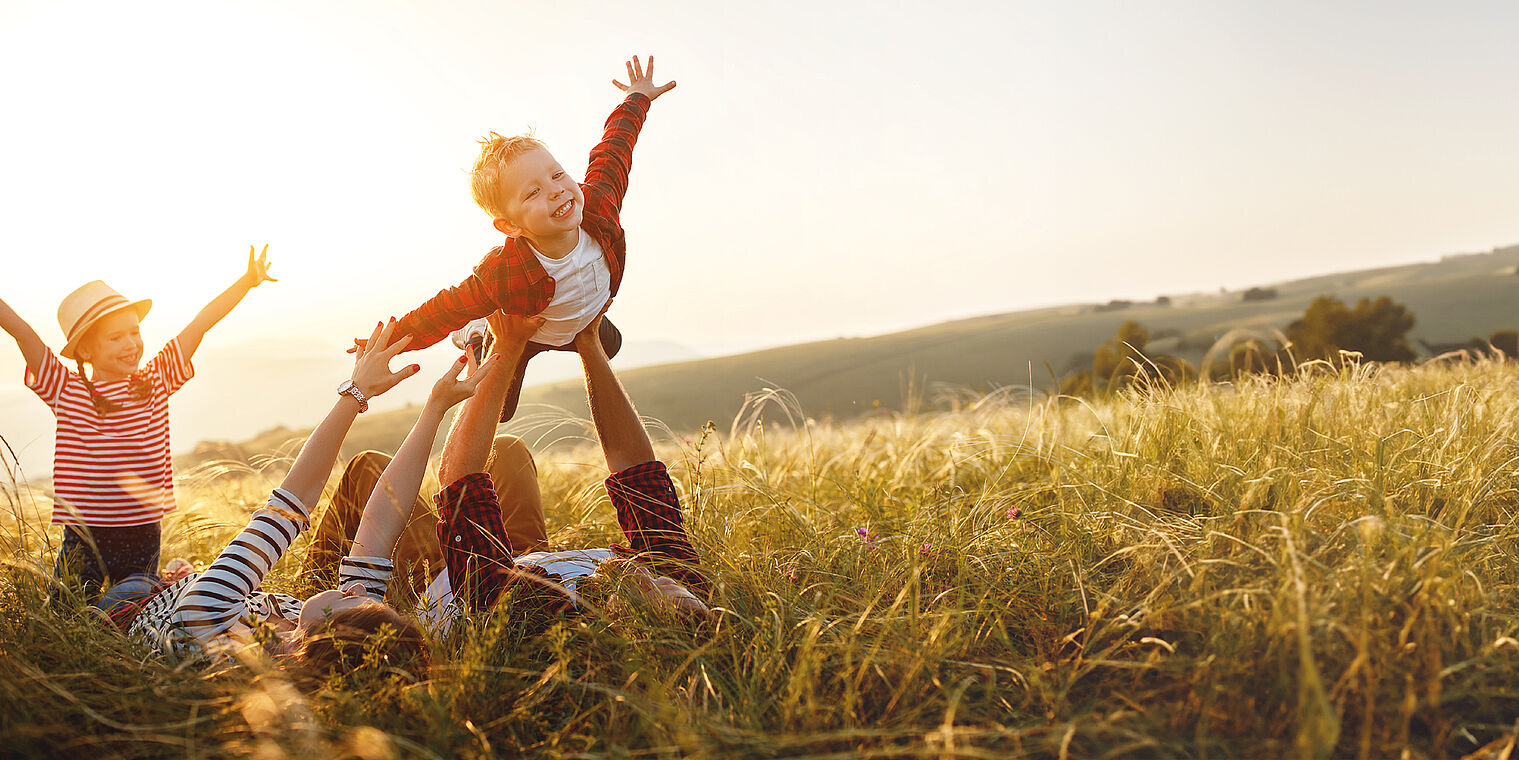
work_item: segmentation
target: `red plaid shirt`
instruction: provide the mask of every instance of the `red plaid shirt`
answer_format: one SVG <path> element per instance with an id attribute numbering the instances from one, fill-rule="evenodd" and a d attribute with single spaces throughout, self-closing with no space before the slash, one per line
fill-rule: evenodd
<path id="1" fill-rule="evenodd" d="M 551 612 L 570 608 L 570 600 L 554 584 L 544 583 L 558 578 L 535 567 L 515 564 L 496 492 L 488 473 L 473 473 L 462 477 L 434 496 L 440 517 L 436 530 L 455 595 L 468 611 L 486 611 L 515 584 L 529 584 L 515 602 Z M 699 570 L 698 556 L 683 528 L 683 515 L 677 494 L 663 462 L 651 461 L 625 469 L 607 478 L 605 484 L 629 546 L 611 546 L 615 554 L 636 558 L 705 596 L 709 583 Z"/>
<path id="2" fill-rule="evenodd" d="M 431 346 L 469 322 L 498 310 L 522 316 L 536 315 L 548 306 L 555 292 L 555 280 L 549 276 L 525 238 L 508 238 L 503 246 L 493 248 L 459 286 L 447 288 L 401 318 L 393 335 L 398 339 L 405 334 L 414 336 L 407 351 Z M 633 93 L 617 106 L 606 121 L 602 141 L 592 150 L 585 180 L 581 185 L 586 200 L 581 228 L 601 246 L 611 277 L 611 295 L 617 295 L 625 265 L 625 234 L 620 222 L 620 210 L 627 188 L 633 148 L 651 102 L 645 95 Z"/>

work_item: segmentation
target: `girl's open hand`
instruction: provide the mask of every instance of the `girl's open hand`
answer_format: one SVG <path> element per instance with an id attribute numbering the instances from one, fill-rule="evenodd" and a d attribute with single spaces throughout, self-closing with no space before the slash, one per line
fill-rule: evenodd
<path id="1" fill-rule="evenodd" d="M 268 275 L 269 263 L 267 256 L 267 243 L 260 252 L 255 256 L 254 246 L 250 245 L 250 249 L 248 263 L 244 278 L 250 288 L 256 287 L 264 282 L 276 282 L 278 278 L 274 278 Z"/>
<path id="2" fill-rule="evenodd" d="M 676 87 L 676 82 L 672 80 L 664 85 L 654 85 L 653 76 L 654 57 L 650 55 L 646 70 L 640 63 L 638 56 L 633 56 L 630 61 L 625 62 L 629 81 L 626 85 L 617 79 L 613 79 L 613 84 L 626 93 L 641 93 L 647 96 L 652 101 L 664 93 Z"/>
<path id="3" fill-rule="evenodd" d="M 439 411 L 448 409 L 474 395 L 478 386 L 494 369 L 498 363 L 499 355 L 494 353 L 462 379 L 458 378 L 469 362 L 468 355 L 462 355 L 451 364 L 444 374 L 434 385 L 430 393 L 427 404 L 436 406 Z"/>
<path id="4" fill-rule="evenodd" d="M 366 346 L 385 346 L 385 348 L 358 348 L 352 379 L 354 383 L 367 398 L 377 397 L 418 372 L 421 368 L 413 363 L 396 372 L 391 372 L 388 363 L 410 343 L 412 337 L 408 334 L 391 344 L 390 337 L 397 323 L 393 319 L 388 322 L 377 324 Z"/>

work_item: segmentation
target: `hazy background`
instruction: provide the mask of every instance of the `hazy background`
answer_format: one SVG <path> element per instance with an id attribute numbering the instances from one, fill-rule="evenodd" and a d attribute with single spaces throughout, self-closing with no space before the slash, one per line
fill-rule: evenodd
<path id="1" fill-rule="evenodd" d="M 731 9 L 712 3 L 465 3 L 333 2 L 92 3 L 4 1 L 0 5 L 0 201 L 4 208 L 0 295 L 58 346 L 57 302 L 85 279 L 102 278 L 130 296 L 157 299 L 144 333 L 153 350 L 241 272 L 248 243 L 269 243 L 278 283 L 258 288 L 204 343 L 199 377 L 175 399 L 175 449 L 207 437 L 237 438 L 277 424 L 311 425 L 345 372 L 347 340 L 461 278 L 498 237 L 469 198 L 465 173 L 481 133 L 535 130 L 576 173 L 619 94 L 609 83 L 631 53 L 656 55 L 656 75 L 680 86 L 655 104 L 638 147 L 625 215 L 630 269 L 612 315 L 630 338 L 630 363 L 873 333 L 1043 304 L 1201 291 L 1480 250 L 1519 240 L 1518 5 L 1503 2 L 1047 3 L 786 3 Z M 0 348 L 0 430 L 34 474 L 48 469 L 52 416 L 20 383 L 22 360 L 8 342 Z M 421 353 L 428 375 L 442 370 L 447 348 Z M 392 406 L 426 392 L 417 380 L 387 400 Z M 535 364 L 528 380 L 549 380 L 566 367 Z"/>

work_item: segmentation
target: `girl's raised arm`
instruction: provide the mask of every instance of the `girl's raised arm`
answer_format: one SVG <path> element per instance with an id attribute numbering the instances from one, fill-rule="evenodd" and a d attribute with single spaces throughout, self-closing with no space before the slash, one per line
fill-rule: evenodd
<path id="1" fill-rule="evenodd" d="M 28 371 L 35 374 L 39 369 L 48 349 L 41 339 L 29 324 L 24 320 L 4 301 L 0 299 L 0 326 L 15 339 L 24 357 Z"/>
<path id="2" fill-rule="evenodd" d="M 250 290 L 267 281 L 278 281 L 268 275 L 267 244 L 256 256 L 252 245 L 250 249 L 247 270 L 237 281 L 205 306 L 179 334 L 178 339 L 182 353 L 187 361 L 193 356 L 207 331 L 230 313 Z"/>

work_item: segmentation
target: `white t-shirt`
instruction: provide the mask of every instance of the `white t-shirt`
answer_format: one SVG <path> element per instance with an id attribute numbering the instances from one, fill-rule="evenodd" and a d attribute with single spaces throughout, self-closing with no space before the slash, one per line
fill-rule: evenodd
<path id="1" fill-rule="evenodd" d="M 576 335 L 590 323 L 606 304 L 611 295 L 611 279 L 601 246 L 582 229 L 579 233 L 579 242 L 573 250 L 559 259 L 548 258 L 534 249 L 534 253 L 547 272 L 555 281 L 555 294 L 547 307 L 539 314 L 548 321 L 532 337 L 532 341 L 553 346 L 561 346 L 571 343 Z"/>

